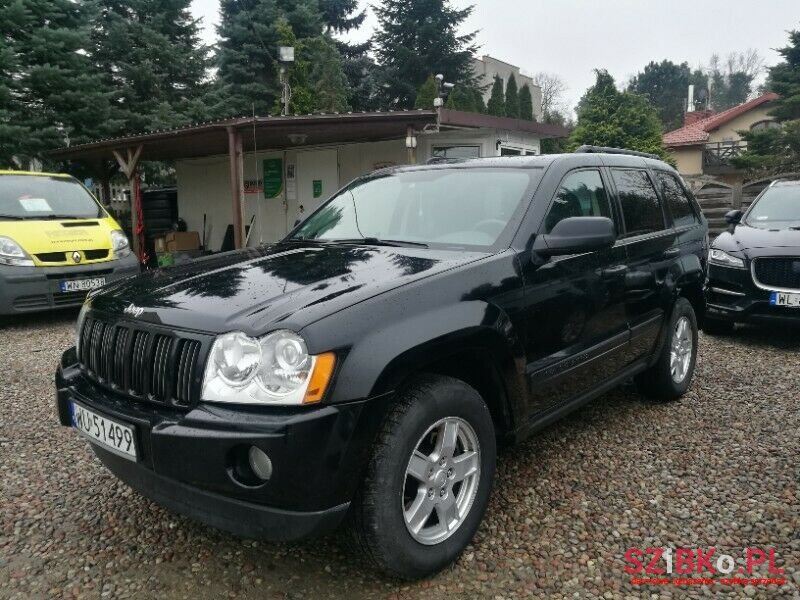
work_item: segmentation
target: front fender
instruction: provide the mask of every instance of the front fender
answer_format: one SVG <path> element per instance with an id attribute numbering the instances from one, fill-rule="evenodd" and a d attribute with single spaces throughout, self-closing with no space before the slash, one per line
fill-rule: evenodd
<path id="1" fill-rule="evenodd" d="M 331 401 L 336 402 L 365 397 L 390 391 L 403 375 L 467 349 L 485 349 L 504 369 L 519 362 L 524 355 L 522 341 L 508 316 L 498 307 L 483 301 L 474 300 L 439 307 L 375 328 L 350 348 L 337 375 L 336 386 Z"/>

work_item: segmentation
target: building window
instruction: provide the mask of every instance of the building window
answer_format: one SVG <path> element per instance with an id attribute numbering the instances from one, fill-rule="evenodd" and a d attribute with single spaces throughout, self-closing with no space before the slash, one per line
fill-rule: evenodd
<path id="1" fill-rule="evenodd" d="M 500 149 L 500 156 L 519 156 L 523 155 L 523 151 L 519 149 L 502 146 Z"/>
<path id="2" fill-rule="evenodd" d="M 752 125 L 750 129 L 753 130 L 757 130 L 776 129 L 781 128 L 781 124 L 773 120 L 762 120 Z"/>
<path id="3" fill-rule="evenodd" d="M 474 158 L 481 158 L 481 148 L 477 145 L 465 145 L 463 146 L 438 146 L 433 148 L 432 156 L 439 158 L 461 159 Z"/>

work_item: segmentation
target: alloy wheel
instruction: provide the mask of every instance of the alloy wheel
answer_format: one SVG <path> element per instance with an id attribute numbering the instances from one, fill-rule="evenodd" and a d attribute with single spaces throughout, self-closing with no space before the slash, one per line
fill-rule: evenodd
<path id="1" fill-rule="evenodd" d="M 407 466 L 402 498 L 402 506 L 406 527 L 415 540 L 426 545 L 438 544 L 450 537 L 464 521 L 472 506 L 479 485 L 481 458 L 478 437 L 472 426 L 464 419 L 457 417 L 445 417 L 432 425 L 419 440 L 414 449 Z"/>
<path id="2" fill-rule="evenodd" d="M 682 383 L 687 376 L 693 356 L 694 351 L 694 347 L 692 327 L 689 318 L 685 316 L 681 316 L 676 323 L 673 333 L 670 352 L 670 371 L 673 381 L 678 384 Z"/>

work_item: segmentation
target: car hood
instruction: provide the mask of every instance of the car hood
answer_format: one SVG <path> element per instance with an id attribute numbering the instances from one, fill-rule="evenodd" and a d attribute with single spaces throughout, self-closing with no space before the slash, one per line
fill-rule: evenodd
<path id="1" fill-rule="evenodd" d="M 32 255 L 41 253 L 62 252 L 90 249 L 111 249 L 111 231 L 119 228 L 113 220 L 105 218 L 51 220 L 43 219 L 31 219 L 20 221 L 0 220 L 0 234 L 12 238 L 28 253 Z"/>
<path id="2" fill-rule="evenodd" d="M 205 258 L 183 266 L 149 272 L 104 288 L 90 299 L 92 310 L 126 314 L 126 318 L 215 333 L 237 330 L 257 336 L 278 324 L 282 327 L 297 330 L 316 320 L 381 293 L 483 257 L 484 253 L 338 244 L 281 244 L 273 246 L 235 251 Z"/>
<path id="3" fill-rule="evenodd" d="M 784 229 L 769 230 L 742 224 L 736 226 L 733 232 L 727 232 L 720 235 L 715 241 L 714 246 L 725 250 L 744 251 L 771 249 L 800 248 L 800 230 Z M 749 252 L 749 254 L 762 254 L 759 252 Z"/>

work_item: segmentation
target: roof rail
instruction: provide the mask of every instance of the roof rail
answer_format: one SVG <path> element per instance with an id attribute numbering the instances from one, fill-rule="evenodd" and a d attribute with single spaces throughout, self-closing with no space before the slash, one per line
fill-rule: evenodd
<path id="1" fill-rule="evenodd" d="M 437 156 L 435 156 L 428 159 L 424 164 L 431 165 L 438 164 L 457 163 L 464 162 L 469 159 L 461 158 L 452 158 Z"/>
<path id="2" fill-rule="evenodd" d="M 609 147 L 586 145 L 582 145 L 573 152 L 578 153 L 599 153 L 612 154 L 627 155 L 658 160 L 662 158 L 655 154 L 636 151 L 632 150 Z"/>

